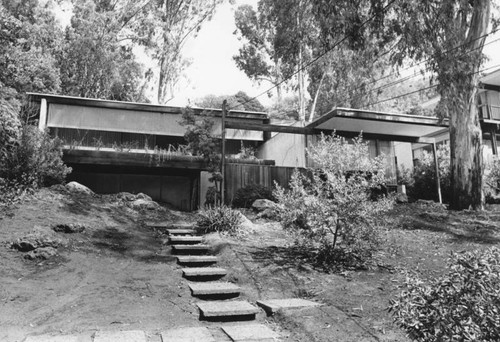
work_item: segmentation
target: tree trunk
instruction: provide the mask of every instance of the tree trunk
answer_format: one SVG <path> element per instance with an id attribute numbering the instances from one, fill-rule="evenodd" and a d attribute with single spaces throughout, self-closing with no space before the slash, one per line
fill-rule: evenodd
<path id="1" fill-rule="evenodd" d="M 318 100 L 321 87 L 326 74 L 326 71 L 324 71 L 319 82 L 317 90 L 316 90 L 309 118 L 309 123 L 311 123 L 313 121 L 315 112 L 316 110 L 317 102 Z"/>
<path id="2" fill-rule="evenodd" d="M 471 208 L 479 211 L 484 208 L 483 178 L 482 136 L 477 105 L 477 86 L 479 78 L 478 72 L 480 67 L 481 55 L 490 16 L 490 0 L 476 0 L 470 24 L 470 28 L 465 42 L 470 50 L 474 51 L 475 61 L 466 80 L 457 80 L 457 84 L 448 86 L 450 98 L 457 99 L 456 104 L 452 105 L 453 110 L 450 111 L 450 134 L 451 180 L 452 194 L 450 204 L 451 209 L 459 210 Z M 458 94 L 451 94 L 459 90 Z M 469 83 L 467 87 L 464 83 Z"/>

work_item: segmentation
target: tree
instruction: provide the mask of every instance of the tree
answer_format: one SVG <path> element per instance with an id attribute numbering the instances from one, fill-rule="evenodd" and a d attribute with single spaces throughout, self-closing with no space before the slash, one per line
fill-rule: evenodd
<path id="1" fill-rule="evenodd" d="M 223 101 L 227 99 L 227 104 L 229 108 L 235 108 L 238 110 L 264 112 L 265 110 L 264 106 L 257 99 L 253 99 L 244 92 L 240 91 L 234 95 L 222 95 L 218 96 L 214 95 L 208 95 L 201 98 L 195 100 L 194 103 L 195 105 L 203 108 L 211 109 L 221 109 Z"/>
<path id="2" fill-rule="evenodd" d="M 140 92 L 140 83 L 142 76 L 142 68 L 136 61 L 131 46 L 127 46 L 120 41 L 120 36 L 123 26 L 120 11 L 116 11 L 108 4 L 90 0 L 75 2 L 71 25 L 66 29 L 63 48 L 58 57 L 59 62 L 61 66 L 62 92 L 68 95 L 95 98 L 101 98 L 125 101 L 139 101 L 144 100 L 144 96 Z"/>
<path id="3" fill-rule="evenodd" d="M 163 0 L 138 2 L 134 0 L 127 0 L 123 8 L 122 25 L 130 28 L 124 32 L 123 39 L 130 39 L 146 47 L 152 58 L 158 62 L 159 68 L 159 76 L 157 96 L 158 103 L 165 103 L 172 99 L 176 85 L 180 78 L 184 69 L 188 66 L 189 62 L 182 55 L 182 50 L 188 38 L 195 36 L 201 28 L 204 22 L 211 19 L 217 8 L 224 0 Z"/>
<path id="4" fill-rule="evenodd" d="M 364 46 L 367 42 L 366 37 L 375 37 L 377 44 L 381 46 L 390 42 L 395 42 L 391 61 L 400 65 L 409 60 L 426 60 L 427 68 L 434 73 L 438 84 L 437 91 L 441 97 L 439 108 L 442 118 L 449 117 L 450 129 L 452 193 L 451 209 L 482 208 L 484 201 L 482 186 L 483 165 L 481 151 L 481 129 L 479 123 L 477 103 L 477 88 L 480 67 L 483 60 L 482 49 L 491 17 L 490 0 L 455 1 L 451 0 L 395 1 L 387 2 L 383 1 L 371 2 L 363 1 L 363 6 L 342 1 L 333 3 L 325 0 L 314 0 L 324 37 L 332 37 L 332 28 L 336 27 L 334 20 L 339 8 L 346 10 L 348 14 L 345 18 L 350 23 L 346 32 L 353 45 Z M 368 24 L 363 26 L 362 23 L 373 15 Z"/>

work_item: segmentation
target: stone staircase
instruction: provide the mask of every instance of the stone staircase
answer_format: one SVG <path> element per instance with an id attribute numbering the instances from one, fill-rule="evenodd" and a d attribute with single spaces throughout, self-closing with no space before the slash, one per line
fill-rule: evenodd
<path id="1" fill-rule="evenodd" d="M 234 342 L 274 342 L 280 340 L 280 336 L 266 325 L 253 322 L 261 311 L 260 307 L 270 315 L 281 309 L 314 306 L 320 304 L 300 299 L 286 299 L 257 301 L 257 306 L 239 298 L 242 289 L 234 283 L 220 280 L 228 273 L 226 269 L 214 266 L 218 261 L 217 256 L 213 255 L 211 246 L 203 243 L 203 237 L 197 236 L 195 230 L 184 225 L 177 227 L 169 226 L 169 229 L 165 229 L 169 236 L 169 240 L 173 254 L 177 256 L 177 263 L 181 266 L 182 276 L 187 280 L 192 296 L 200 300 L 194 304 L 198 307 L 200 321 L 209 321 L 224 322 L 217 331 Z M 182 327 L 161 332 L 161 342 L 213 342 L 220 341 L 220 337 L 216 340 L 213 327 Z M 148 342 L 148 337 L 144 331 L 97 331 L 92 338 L 92 342 Z M 69 335 L 61 336 L 40 335 L 42 336 L 28 336 L 24 342 L 90 342 L 90 336 L 86 337 Z"/>

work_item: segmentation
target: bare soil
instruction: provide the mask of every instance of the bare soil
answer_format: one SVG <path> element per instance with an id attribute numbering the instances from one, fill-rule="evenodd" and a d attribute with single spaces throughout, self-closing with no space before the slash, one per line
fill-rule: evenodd
<path id="1" fill-rule="evenodd" d="M 158 210 L 135 210 L 116 196 L 91 196 L 67 192 L 63 187 L 42 190 L 14 207 L 0 211 L 0 341 L 22 341 L 27 335 L 50 334 L 85 334 L 100 330 L 145 330 L 151 342 L 160 341 L 159 332 L 171 328 L 185 326 L 207 326 L 214 330 L 223 323 L 199 322 L 196 299 L 192 297 L 161 231 L 148 228 L 149 222 L 193 222 L 194 214 L 177 212 L 164 207 Z M 253 302 L 259 299 L 295 297 L 306 298 L 324 303 L 323 307 L 279 313 L 271 318 L 259 313 L 257 320 L 268 325 L 283 336 L 283 341 L 407 341 L 404 332 L 394 325 L 387 309 L 389 300 L 397 294 L 408 271 L 419 274 L 425 280 L 443 274 L 450 252 L 485 248 L 498 245 L 500 240 L 500 212 L 492 210 L 479 213 L 447 211 L 438 205 L 424 204 L 398 205 L 387 217 L 387 229 L 384 246 L 367 269 L 329 273 L 316 268 L 293 247 L 293 239 L 283 231 L 278 223 L 259 219 L 251 212 L 245 213 L 255 224 L 245 237 L 234 238 L 212 234 L 205 236 L 220 258 L 218 265 L 229 270 L 226 280 L 234 282 L 243 288 L 243 298 Z M 13 242 L 33 231 L 58 241 L 57 255 L 46 260 L 26 260 L 25 253 L 11 248 Z M 53 225 L 82 224 L 86 228 L 82 233 L 66 234 L 52 231 Z"/>

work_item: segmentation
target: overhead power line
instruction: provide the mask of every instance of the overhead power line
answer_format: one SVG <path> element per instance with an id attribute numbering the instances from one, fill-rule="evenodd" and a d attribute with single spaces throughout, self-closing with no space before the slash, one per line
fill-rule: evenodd
<path id="1" fill-rule="evenodd" d="M 374 106 L 374 105 L 386 102 L 393 100 L 410 95 L 434 88 L 440 85 L 438 84 L 440 83 L 422 88 L 419 89 L 414 91 L 402 94 L 392 97 L 376 101 L 376 102 L 369 103 L 366 107 Z M 500 67 L 500 63 L 496 65 L 477 71 L 468 75 L 472 75 L 480 73 L 489 70 Z"/>
<path id="2" fill-rule="evenodd" d="M 385 84 L 373 89 L 370 89 L 367 94 L 393 86 L 404 82 L 421 75 L 418 73 L 414 73 L 414 74 L 406 76 L 402 78 L 389 83 Z M 381 78 L 373 81 L 363 86 L 368 86 L 376 83 L 381 80 L 396 74 L 397 73 L 392 73 Z M 486 46 L 495 42 L 500 41 L 500 37 L 485 44 L 482 46 Z M 408 70 L 428 61 L 429 59 L 408 68 L 402 70 Z M 483 47 L 479 47 L 468 51 L 463 54 L 471 53 L 471 52 Z M 490 35 L 498 31 L 498 29 L 489 33 Z M 361 87 L 359 86 L 352 91 L 355 91 Z M 427 67 L 424 71 L 430 71 Z M 448 54 L 448 51 L 444 52 Z"/>
<path id="3" fill-rule="evenodd" d="M 316 57 L 311 61 L 303 64 L 299 66 L 297 70 L 296 70 L 290 75 L 286 78 L 271 87 L 265 91 L 250 99 L 242 103 L 229 108 L 228 110 L 234 109 L 244 105 L 252 101 L 274 89 L 291 79 L 291 78 L 315 63 L 348 39 L 348 35 L 344 35 L 344 37 L 339 40 L 330 48 L 325 51 L 321 54 Z M 364 21 L 359 27 L 358 30 L 362 28 L 376 17 L 376 13 L 369 18 Z M 381 11 L 384 12 L 397 1 L 395 0 L 391 0 Z"/>

